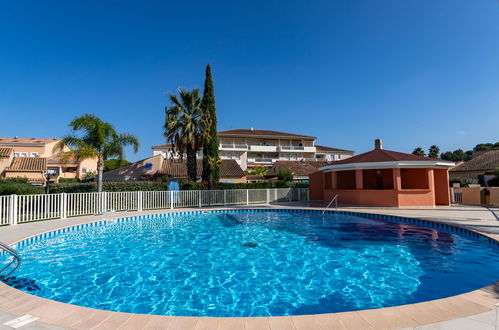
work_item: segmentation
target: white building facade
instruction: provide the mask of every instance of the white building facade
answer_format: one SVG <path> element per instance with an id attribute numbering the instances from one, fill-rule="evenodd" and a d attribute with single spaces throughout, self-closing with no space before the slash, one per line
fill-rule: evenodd
<path id="1" fill-rule="evenodd" d="M 260 166 L 271 167 L 277 160 L 312 161 L 333 161 L 345 159 L 351 157 L 354 153 L 354 151 L 315 145 L 315 141 L 317 137 L 280 132 L 268 130 L 257 130 L 252 129 L 237 129 L 222 131 L 218 131 L 219 143 L 219 153 L 221 159 L 232 159 L 236 160 L 243 170 L 256 166 Z M 171 144 L 152 146 L 153 156 L 160 154 L 167 158 L 178 158 L 179 154 L 172 154 Z M 202 152 L 198 152 L 198 158 L 202 158 Z"/>

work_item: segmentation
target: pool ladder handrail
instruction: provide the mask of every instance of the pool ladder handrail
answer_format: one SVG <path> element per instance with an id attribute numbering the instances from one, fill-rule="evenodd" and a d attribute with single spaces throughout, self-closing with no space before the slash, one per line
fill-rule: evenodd
<path id="1" fill-rule="evenodd" d="M 338 210 L 338 202 L 337 202 L 339 194 L 335 194 L 334 196 L 329 203 L 325 208 L 322 213 L 323 215 L 331 205 L 333 202 L 334 200 L 335 204 L 335 209 Z"/>
<path id="2" fill-rule="evenodd" d="M 0 271 L 0 276 L 2 276 L 5 278 L 9 277 L 12 274 L 20 267 L 21 263 L 21 259 L 20 257 L 15 250 L 10 247 L 4 243 L 0 241 L 0 249 L 1 249 L 12 256 L 13 256 L 13 258 L 10 263 L 1 270 Z M 2 273 L 8 269 L 15 262 L 16 262 L 15 267 L 6 275 L 2 275 Z"/>

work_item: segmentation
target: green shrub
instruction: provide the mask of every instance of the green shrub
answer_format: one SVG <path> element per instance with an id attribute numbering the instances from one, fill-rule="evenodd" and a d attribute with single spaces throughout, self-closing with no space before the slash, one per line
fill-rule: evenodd
<path id="1" fill-rule="evenodd" d="M 451 185 L 454 183 L 458 183 L 462 186 L 460 187 L 468 187 L 469 184 L 478 184 L 479 182 L 479 180 L 475 178 L 466 178 L 456 177 L 458 178 L 454 178 L 450 179 L 450 183 Z"/>
<path id="2" fill-rule="evenodd" d="M 58 182 L 61 183 L 75 183 L 79 181 L 75 178 L 59 178 Z"/>
<path id="3" fill-rule="evenodd" d="M 44 187 L 40 186 L 32 186 L 26 178 L 9 178 L 7 179 L 0 179 L 0 195 L 9 195 L 14 194 L 18 195 L 37 194 L 42 194 L 45 192 Z"/>
<path id="4" fill-rule="evenodd" d="M 147 181 L 118 181 L 116 182 L 103 182 L 103 191 L 110 192 L 138 191 L 162 191 L 167 190 L 159 183 Z M 54 184 L 50 186 L 50 192 L 54 194 L 59 193 L 72 193 L 95 192 L 97 191 L 97 187 L 96 183 L 92 182 L 87 182 L 85 183 L 64 183 Z"/>
<path id="5" fill-rule="evenodd" d="M 280 170 L 277 174 L 277 176 L 279 181 L 292 182 L 293 179 L 293 175 L 291 171 L 287 170 Z"/>

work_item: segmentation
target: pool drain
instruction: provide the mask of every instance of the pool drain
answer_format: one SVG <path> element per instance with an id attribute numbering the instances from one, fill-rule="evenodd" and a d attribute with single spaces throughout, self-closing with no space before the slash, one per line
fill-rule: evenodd
<path id="1" fill-rule="evenodd" d="M 258 246 L 258 243 L 254 242 L 247 242 L 242 245 L 245 247 L 249 247 L 253 248 Z"/>

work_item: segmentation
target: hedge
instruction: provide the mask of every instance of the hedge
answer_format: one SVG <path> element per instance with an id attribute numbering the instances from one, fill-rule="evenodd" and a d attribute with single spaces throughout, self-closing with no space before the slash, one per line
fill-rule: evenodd
<path id="1" fill-rule="evenodd" d="M 162 191 L 166 190 L 165 186 L 158 183 L 146 181 L 120 181 L 116 182 L 103 182 L 103 191 L 108 192 L 140 191 Z M 95 192 L 97 191 L 97 184 L 93 182 L 89 182 L 85 183 L 66 183 L 50 184 L 50 192 L 54 194 L 59 193 L 72 193 Z"/>
<path id="2" fill-rule="evenodd" d="M 45 192 L 44 187 L 38 186 L 34 186 L 29 183 L 27 179 L 23 178 L 17 178 L 1 179 L 0 177 L 0 195 L 9 195 L 14 194 L 18 195 L 37 194 L 42 194 Z"/>

